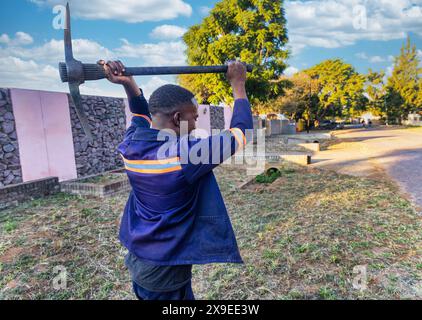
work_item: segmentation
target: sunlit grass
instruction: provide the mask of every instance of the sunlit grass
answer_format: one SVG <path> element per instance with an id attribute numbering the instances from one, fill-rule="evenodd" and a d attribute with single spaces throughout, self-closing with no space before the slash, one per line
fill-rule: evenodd
<path id="1" fill-rule="evenodd" d="M 282 176 L 270 184 L 254 184 L 240 191 L 237 186 L 248 179 L 243 168 L 224 167 L 217 169 L 216 173 L 230 214 L 245 265 L 211 265 L 194 267 L 194 290 L 197 298 L 226 299 L 373 299 L 417 298 L 417 285 L 421 280 L 421 220 L 410 203 L 402 197 L 394 185 L 373 180 L 348 176 L 290 165 L 281 167 Z M 126 201 L 126 195 L 98 200 L 60 194 L 46 199 L 29 202 L 19 207 L 0 212 L 0 299 L 132 299 L 130 278 L 124 266 L 124 251 L 117 239 L 119 220 Z M 360 265 L 368 266 L 368 290 L 361 292 L 353 289 L 353 268 Z M 54 266 L 64 266 L 67 271 L 67 290 L 53 289 L 53 280 L 58 275 L 53 272 Z"/>

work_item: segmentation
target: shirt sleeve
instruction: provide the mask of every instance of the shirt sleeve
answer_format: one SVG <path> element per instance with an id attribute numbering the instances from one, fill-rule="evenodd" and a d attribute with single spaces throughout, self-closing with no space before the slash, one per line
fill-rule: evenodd
<path id="1" fill-rule="evenodd" d="M 142 92 L 140 96 L 134 97 L 129 100 L 129 108 L 132 114 L 131 124 L 127 130 L 125 136 L 124 141 L 129 140 L 136 130 L 137 127 L 144 127 L 149 128 L 151 125 L 151 115 L 149 109 L 148 103 Z"/>
<path id="2" fill-rule="evenodd" d="M 182 168 L 182 172 L 189 183 L 193 183 L 203 176 L 208 173 L 228 159 L 238 151 L 245 147 L 247 141 L 246 134 L 248 129 L 253 129 L 253 125 L 251 108 L 248 100 L 244 99 L 240 99 L 235 101 L 233 116 L 230 129 L 204 139 L 196 139 L 189 137 L 182 138 L 179 142 L 179 149 Z"/>
<path id="3" fill-rule="evenodd" d="M 246 130 L 253 130 L 253 123 L 252 112 L 250 104 L 247 99 L 237 99 L 234 105 L 233 114 L 230 126 L 230 128 L 239 128 L 245 136 L 247 134 Z"/>

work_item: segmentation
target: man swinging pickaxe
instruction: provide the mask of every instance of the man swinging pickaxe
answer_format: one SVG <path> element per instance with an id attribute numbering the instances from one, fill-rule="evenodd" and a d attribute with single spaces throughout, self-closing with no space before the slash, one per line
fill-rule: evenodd
<path id="1" fill-rule="evenodd" d="M 64 33 L 65 63 L 59 63 L 59 69 L 61 80 L 69 83 L 70 94 L 74 104 L 76 112 L 82 127 L 88 139 L 92 141 L 92 136 L 88 121 L 83 109 L 81 102 L 81 98 L 79 89 L 79 85 L 84 83 L 85 81 L 98 80 L 107 78 L 103 66 L 96 64 L 84 64 L 73 57 L 71 32 L 69 3 L 67 3 L 66 12 L 66 25 Z M 219 66 L 183 66 L 161 67 L 129 67 L 125 68 L 124 76 L 136 76 L 159 75 L 193 74 L 210 73 L 227 73 L 228 65 L 221 65 Z M 250 73 L 254 66 L 248 64 L 247 69 Z"/>

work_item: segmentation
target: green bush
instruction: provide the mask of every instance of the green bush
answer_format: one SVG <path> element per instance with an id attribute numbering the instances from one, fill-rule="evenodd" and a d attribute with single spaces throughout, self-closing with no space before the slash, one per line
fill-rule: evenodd
<path id="1" fill-rule="evenodd" d="M 256 182 L 259 183 L 263 183 L 268 184 L 272 183 L 278 178 L 281 176 L 281 171 L 275 168 L 270 168 L 272 169 L 269 169 L 264 173 L 256 177 Z"/>

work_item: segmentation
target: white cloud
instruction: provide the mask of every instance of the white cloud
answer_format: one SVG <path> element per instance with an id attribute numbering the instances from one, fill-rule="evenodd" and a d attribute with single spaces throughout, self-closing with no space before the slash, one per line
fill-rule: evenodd
<path id="1" fill-rule="evenodd" d="M 200 14 L 205 16 L 209 14 L 212 9 L 213 8 L 211 8 L 207 6 L 201 6 L 199 9 Z"/>
<path id="2" fill-rule="evenodd" d="M 369 56 L 365 53 L 364 52 L 360 52 L 360 53 L 355 54 L 356 57 L 360 59 L 369 61 L 371 63 L 380 63 L 388 61 L 386 60 L 392 58 L 392 56 L 389 56 L 387 59 L 380 56 Z"/>
<path id="3" fill-rule="evenodd" d="M 22 32 L 17 32 L 15 37 L 16 38 L 12 40 L 12 43 L 15 45 L 27 45 L 32 44 L 34 40 L 33 39 L 29 34 Z"/>
<path id="4" fill-rule="evenodd" d="M 126 98 L 126 94 L 124 90 L 121 86 L 117 85 L 111 83 L 106 80 L 97 81 L 87 82 L 80 86 L 81 94 L 92 95 L 117 97 Z M 146 98 L 149 99 L 150 95 L 157 89 L 162 86 L 169 83 L 175 83 L 175 78 L 167 79 L 168 77 L 163 78 L 158 76 L 149 76 L 147 77 L 138 77 L 137 79 L 138 85 L 142 88 Z M 66 87 L 66 93 L 68 90 Z"/>
<path id="5" fill-rule="evenodd" d="M 63 41 L 53 39 L 39 46 L 24 46 L 30 42 L 23 39 L 31 39 L 24 36 L 11 38 L 8 34 L 0 35 L 0 87 L 11 87 L 55 91 L 68 92 L 67 84 L 61 83 L 57 67 L 57 63 L 64 60 Z M 74 54 L 77 59 L 87 63 L 92 63 L 101 58 L 106 59 L 114 59 L 118 56 L 120 59 L 131 58 L 131 66 L 154 65 L 168 65 L 185 64 L 184 45 L 181 41 L 177 42 L 162 42 L 155 44 L 132 44 L 124 39 L 121 47 L 114 49 L 108 49 L 96 42 L 85 39 L 74 39 L 73 44 Z M 105 80 L 92 82 L 87 82 L 80 87 L 81 93 L 85 94 L 124 97 L 125 94 L 121 87 L 112 84 Z M 142 85 L 147 96 L 164 83 L 175 82 L 175 77 L 156 77 L 142 77 Z"/>
<path id="6" fill-rule="evenodd" d="M 369 62 L 374 63 L 381 63 L 387 61 L 386 59 L 380 56 L 372 56 L 371 58 L 370 56 Z"/>
<path id="7" fill-rule="evenodd" d="M 32 59 L 37 61 L 56 64 L 57 63 L 64 60 L 64 44 L 63 40 L 57 40 L 53 39 L 39 46 L 27 47 L 8 45 L 4 48 L 0 47 L 0 57 L 9 56 L 18 57 L 22 59 Z M 76 59 L 86 62 L 96 62 L 98 58 L 109 59 L 113 57 L 112 51 L 100 45 L 99 43 L 85 39 L 75 39 L 73 42 L 73 52 Z"/>
<path id="8" fill-rule="evenodd" d="M 392 76 L 394 68 L 394 64 L 391 64 L 391 65 L 387 67 L 385 73 L 384 82 L 387 82 L 388 78 Z"/>
<path id="9" fill-rule="evenodd" d="M 147 21 L 158 21 L 176 18 L 180 16 L 191 16 L 192 12 L 192 8 L 189 4 L 182 0 L 88 0 L 70 0 L 72 17 L 78 17 L 90 20 L 118 20 L 133 23 L 137 23 Z M 67 1 L 59 0 L 29 0 L 40 6 L 45 6 L 52 7 L 56 5 L 63 5 Z"/>
<path id="10" fill-rule="evenodd" d="M 8 35 L 6 34 L 2 34 L 0 37 L 0 44 L 5 44 L 10 43 L 10 39 Z"/>
<path id="11" fill-rule="evenodd" d="M 63 92 L 69 92 L 68 85 L 60 81 L 58 69 L 50 65 L 41 64 L 37 63 L 33 60 L 25 60 L 15 57 L 0 57 L 0 87 L 17 88 L 22 88 L 34 90 L 43 90 Z M 106 80 L 87 82 L 80 86 L 81 94 L 118 97 L 127 97 L 122 87 L 110 83 Z M 147 99 L 153 91 L 159 87 L 167 83 L 173 83 L 176 81 L 166 80 L 154 75 L 154 77 L 144 77 L 139 82 L 143 89 Z"/>
<path id="12" fill-rule="evenodd" d="M 94 63 L 99 59 L 118 59 L 133 58 L 138 60 L 139 66 L 146 65 L 150 66 L 167 65 L 182 65 L 186 64 L 185 53 L 186 47 L 182 41 L 176 41 L 153 43 L 145 43 L 133 44 L 122 38 L 122 45 L 114 49 L 109 49 L 94 41 L 86 39 L 73 39 L 73 51 L 75 58 L 85 63 Z M 5 47 L 0 46 L 0 57 L 16 57 L 22 59 L 31 59 L 38 62 L 47 63 L 56 65 L 60 61 L 64 61 L 64 44 L 63 40 L 57 40 L 53 39 L 39 46 L 27 47 L 6 45 Z"/>
<path id="13" fill-rule="evenodd" d="M 290 44 L 293 54 L 297 54 L 306 47 L 338 48 L 355 44 L 358 40 L 372 40 L 385 41 L 405 38 L 408 32 L 414 32 L 422 37 L 422 0 L 399 0 L 395 1 L 381 0 L 364 1 L 360 0 L 337 0 L 307 1 L 302 0 L 298 1 L 286 1 L 286 7 Z M 361 21 L 354 10 L 355 6 L 365 4 L 367 22 L 366 26 L 355 22 L 365 22 Z M 363 28 L 354 28 L 358 26 Z"/>
<path id="14" fill-rule="evenodd" d="M 12 38 L 8 35 L 3 33 L 0 37 L 0 44 L 5 44 L 9 46 L 23 46 L 28 45 L 33 43 L 33 39 L 29 34 L 22 32 L 17 32 L 14 38 Z"/>
<path id="15" fill-rule="evenodd" d="M 17 57 L 0 57 L 0 87 L 11 87 L 33 89 L 45 90 L 62 91 L 66 90 L 66 86 L 60 82 L 58 69 L 50 65 L 40 64 L 32 60 L 23 60 Z"/>
<path id="16" fill-rule="evenodd" d="M 167 40 L 178 39 L 180 38 L 186 33 L 187 29 L 179 26 L 173 25 L 162 25 L 157 27 L 152 31 L 150 35 L 151 37 L 156 39 Z"/>
<path id="17" fill-rule="evenodd" d="M 296 68 L 292 66 L 291 66 L 287 68 L 286 68 L 284 72 L 285 75 L 290 77 L 291 76 L 299 72 L 299 69 Z"/>
<path id="18" fill-rule="evenodd" d="M 167 81 L 162 78 L 157 76 L 152 76 L 146 83 L 145 80 L 141 81 L 145 83 L 142 86 L 145 97 L 148 99 L 153 92 L 160 87 L 166 84 L 170 83 L 174 83 L 176 81 Z"/>
<path id="19" fill-rule="evenodd" d="M 180 41 L 153 43 L 147 43 L 133 44 L 122 38 L 123 42 L 123 45 L 114 51 L 117 56 L 121 57 L 141 59 L 143 65 L 153 66 L 182 65 L 186 64 L 185 52 L 186 48 L 185 44 Z"/>
<path id="20" fill-rule="evenodd" d="M 362 52 L 358 52 L 360 53 L 355 54 L 356 57 L 360 59 L 367 60 L 369 59 L 366 53 Z"/>

